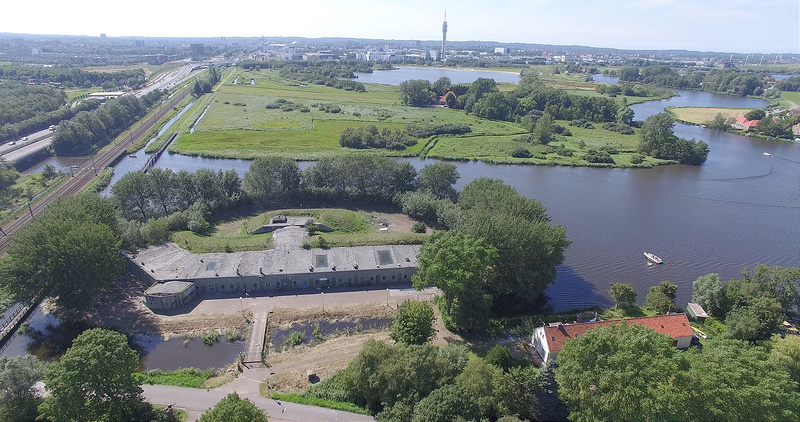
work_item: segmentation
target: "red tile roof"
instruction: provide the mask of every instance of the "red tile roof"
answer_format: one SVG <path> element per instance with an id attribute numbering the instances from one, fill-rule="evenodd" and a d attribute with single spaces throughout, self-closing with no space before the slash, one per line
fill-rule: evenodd
<path id="1" fill-rule="evenodd" d="M 749 120 L 746 118 L 742 116 L 735 118 L 735 122 L 751 128 L 757 126 L 760 121 L 761 120 Z"/>
<path id="2" fill-rule="evenodd" d="M 672 314 L 647 317 L 642 317 L 619 320 L 605 321 L 571 324 L 565 324 L 554 326 L 548 326 L 544 327 L 547 341 L 550 352 L 560 351 L 567 339 L 573 339 L 585 333 L 589 330 L 598 327 L 608 326 L 613 323 L 618 323 L 623 322 L 629 325 L 634 324 L 641 324 L 660 333 L 668 335 L 675 339 L 688 336 L 694 336 L 689 322 L 685 314 Z"/>

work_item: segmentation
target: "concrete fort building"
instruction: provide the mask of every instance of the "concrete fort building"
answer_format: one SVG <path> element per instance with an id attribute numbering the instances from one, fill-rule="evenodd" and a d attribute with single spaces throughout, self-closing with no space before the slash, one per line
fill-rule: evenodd
<path id="1" fill-rule="evenodd" d="M 246 292 L 285 291 L 330 287 L 385 285 L 395 283 L 408 283 L 416 270 L 420 245 L 400 245 L 345 247 L 325 249 L 278 249 L 245 252 L 193 254 L 174 244 L 170 243 L 150 247 L 127 255 L 130 270 L 144 281 L 153 285 L 145 294 L 146 303 L 154 309 L 179 307 L 195 292 L 201 294 L 242 294 Z M 166 285 L 172 281 L 189 282 L 191 286 L 182 283 Z M 171 293 L 181 297 L 172 300 Z"/>

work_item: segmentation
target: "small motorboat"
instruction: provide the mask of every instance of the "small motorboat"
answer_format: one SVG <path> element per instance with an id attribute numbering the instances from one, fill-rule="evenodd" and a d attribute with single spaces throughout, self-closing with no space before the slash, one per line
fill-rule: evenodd
<path id="1" fill-rule="evenodd" d="M 137 156 L 137 154 L 135 153 L 132 153 L 128 154 L 128 157 L 132 158 L 136 158 Z"/>
<path id="2" fill-rule="evenodd" d="M 764 151 L 763 155 L 769 157 L 773 156 L 772 155 L 771 153 L 765 152 Z"/>
<path id="3" fill-rule="evenodd" d="M 657 256 L 652 253 L 646 252 L 644 252 L 644 257 L 645 255 L 646 259 L 654 263 L 658 264 L 662 264 L 663 260 Z"/>

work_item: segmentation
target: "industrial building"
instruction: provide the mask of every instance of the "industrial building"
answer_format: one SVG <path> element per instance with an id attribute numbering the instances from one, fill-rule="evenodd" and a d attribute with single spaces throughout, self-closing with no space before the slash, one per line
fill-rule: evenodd
<path id="1" fill-rule="evenodd" d="M 325 249 L 278 249 L 242 252 L 193 254 L 171 243 L 153 246 L 127 255 L 130 270 L 146 282 L 157 286 L 172 281 L 192 282 L 197 293 L 214 294 L 218 293 L 275 291 L 342 286 L 367 286 L 409 282 L 417 267 L 417 256 L 421 245 L 399 245 L 344 247 Z M 162 289 L 158 293 L 170 293 Z"/>

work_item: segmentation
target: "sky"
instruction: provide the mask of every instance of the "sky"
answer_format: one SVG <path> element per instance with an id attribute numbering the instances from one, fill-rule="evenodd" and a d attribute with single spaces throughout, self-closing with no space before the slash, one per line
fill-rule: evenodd
<path id="1" fill-rule="evenodd" d="M 264 0 L 241 0 L 230 3 L 201 0 L 138 0 L 130 3 L 105 0 L 37 0 L 34 7 L 23 1 L 9 2 L 3 6 L 4 19 L 0 31 L 18 33 L 82 35 L 196 37 L 246 36 L 350 37 L 407 40 L 440 40 L 443 15 L 447 12 L 448 40 L 514 42 L 636 49 L 676 49 L 748 53 L 800 53 L 800 0 L 419 0 L 304 0 L 286 1 Z"/>

